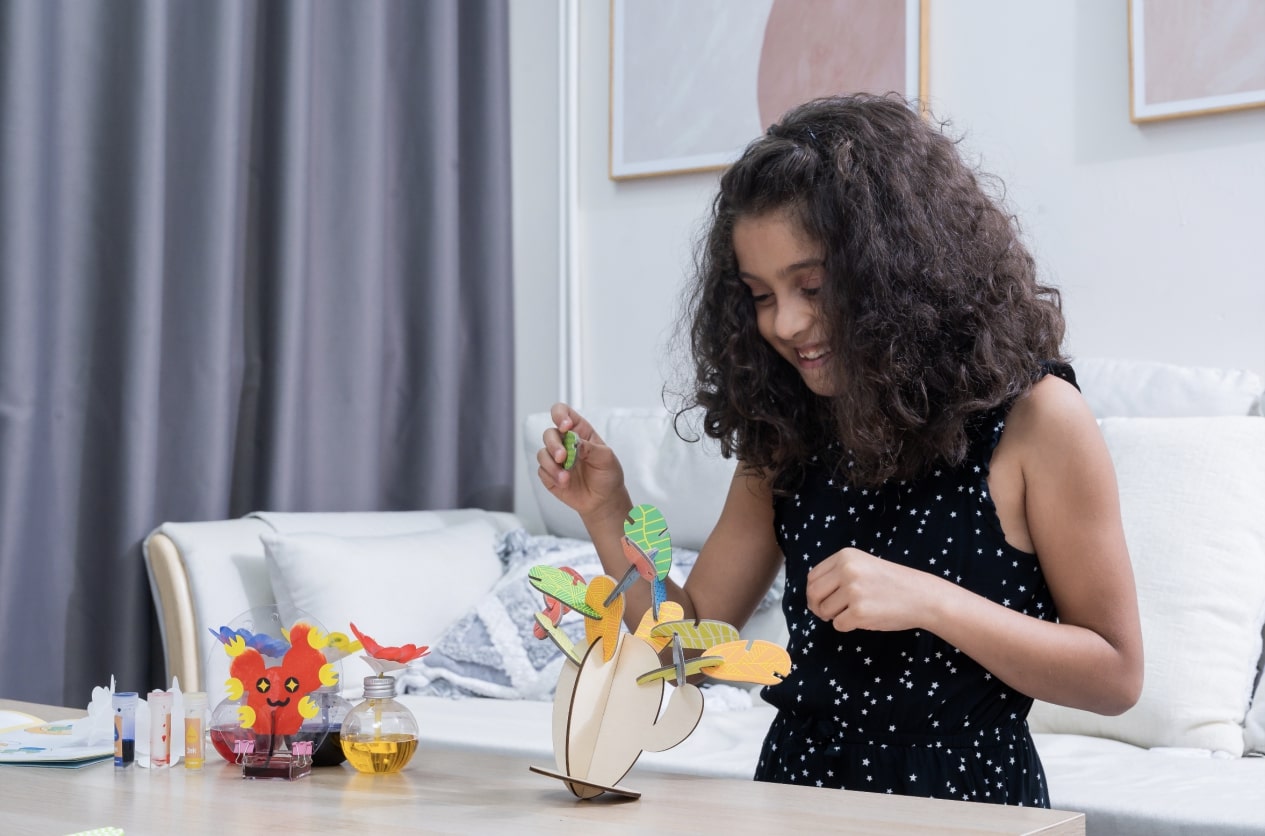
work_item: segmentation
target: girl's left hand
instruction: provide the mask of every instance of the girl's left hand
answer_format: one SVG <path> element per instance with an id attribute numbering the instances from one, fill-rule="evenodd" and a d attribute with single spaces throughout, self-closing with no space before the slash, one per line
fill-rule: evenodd
<path id="1" fill-rule="evenodd" d="M 931 587 L 938 579 L 924 572 L 884 560 L 861 550 L 849 547 L 830 555 L 809 571 L 806 593 L 809 610 L 842 632 L 858 629 L 893 631 L 918 628 L 925 625 L 929 612 Z"/>

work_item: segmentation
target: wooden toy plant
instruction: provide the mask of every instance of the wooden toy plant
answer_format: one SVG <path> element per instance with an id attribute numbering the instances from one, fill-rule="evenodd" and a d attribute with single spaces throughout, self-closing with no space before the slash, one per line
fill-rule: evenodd
<path id="1" fill-rule="evenodd" d="M 703 692 L 686 678 L 699 673 L 718 680 L 776 685 L 790 672 L 790 660 L 785 648 L 764 640 L 742 640 L 734 626 L 715 620 L 684 620 L 681 605 L 667 600 L 665 580 L 671 566 L 671 546 L 665 519 L 657 507 L 649 504 L 634 506 L 624 524 L 623 550 L 631 565 L 620 582 L 602 574 L 587 583 L 572 569 L 536 565 L 529 573 L 530 584 L 544 595 L 545 611 L 536 615 L 536 636 L 552 638 L 566 656 L 556 690 L 553 714 L 553 742 L 557 771 L 531 766 L 534 772 L 561 780 L 576 797 L 586 800 L 607 792 L 639 799 L 638 791 L 617 786 L 643 751 L 663 751 L 683 742 L 695 729 L 703 711 Z M 624 590 L 640 577 L 652 584 L 653 602 L 633 634 L 623 631 Z M 570 608 L 584 615 L 587 648 L 577 648 L 556 624 Z M 659 654 L 671 644 L 672 664 L 661 666 Z M 665 707 L 662 701 L 668 680 L 676 684 Z M 685 649 L 702 651 L 701 655 L 686 660 Z"/>

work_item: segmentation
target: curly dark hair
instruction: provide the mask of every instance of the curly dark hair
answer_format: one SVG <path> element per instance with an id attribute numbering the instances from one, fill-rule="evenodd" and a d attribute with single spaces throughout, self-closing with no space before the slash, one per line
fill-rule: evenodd
<path id="1" fill-rule="evenodd" d="M 706 233 L 697 245 L 695 277 L 686 308 L 694 364 L 692 390 L 676 417 L 702 407 L 702 432 L 721 441 L 722 452 L 773 477 L 775 489 L 785 492 L 798 482 L 807 461 L 836 439 L 850 463 L 847 478 L 860 486 L 916 477 L 940 462 L 959 463 L 967 453 L 969 421 L 982 412 L 1020 396 L 1033 385 L 1043 362 L 1060 361 L 1065 327 L 1058 290 L 1038 283 L 1033 259 L 1020 239 L 1017 223 L 984 188 L 985 177 L 964 162 L 953 140 L 898 96 L 857 96 L 816 99 L 794 108 L 752 143 L 722 177 Z M 799 374 L 759 335 L 752 295 L 740 279 L 732 239 L 736 220 L 784 210 L 808 237 L 823 246 L 826 278 L 817 298 L 831 348 L 837 395 L 824 398 L 810 391 Z"/>

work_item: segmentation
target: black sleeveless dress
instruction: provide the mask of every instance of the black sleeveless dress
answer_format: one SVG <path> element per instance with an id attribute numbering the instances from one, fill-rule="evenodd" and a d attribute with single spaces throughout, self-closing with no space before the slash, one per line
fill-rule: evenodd
<path id="1" fill-rule="evenodd" d="M 1046 621 L 1056 619 L 1055 607 L 1036 556 L 1007 545 L 985 480 L 1010 404 L 980 415 L 972 424 L 969 454 L 960 466 L 939 468 L 920 480 L 887 483 L 876 489 L 855 488 L 833 472 L 834 450 L 815 460 L 799 492 L 775 499 L 775 530 L 787 562 L 783 605 L 789 629 L 792 672 L 783 683 L 763 689 L 762 696 L 780 710 L 765 739 L 755 776 L 756 780 L 909 795 L 1032 806 L 1050 807 L 1044 773 L 1025 721 L 1033 700 L 1003 683 L 959 650 L 925 630 L 840 632 L 808 611 L 805 592 L 808 569 L 838 550 L 852 546 L 888 560 L 934 573 L 1004 606 Z M 1048 370 L 1075 383 L 1070 368 L 1052 365 Z"/>

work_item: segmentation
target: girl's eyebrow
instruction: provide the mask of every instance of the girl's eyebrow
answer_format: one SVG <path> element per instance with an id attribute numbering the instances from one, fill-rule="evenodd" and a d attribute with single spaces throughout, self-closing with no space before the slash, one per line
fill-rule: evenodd
<path id="1" fill-rule="evenodd" d="M 782 268 L 778 271 L 779 275 L 790 275 L 806 269 L 824 266 L 824 259 L 815 257 L 794 262 Z M 754 275 L 741 270 L 737 273 L 741 279 L 748 279 L 760 281 L 760 277 Z"/>

